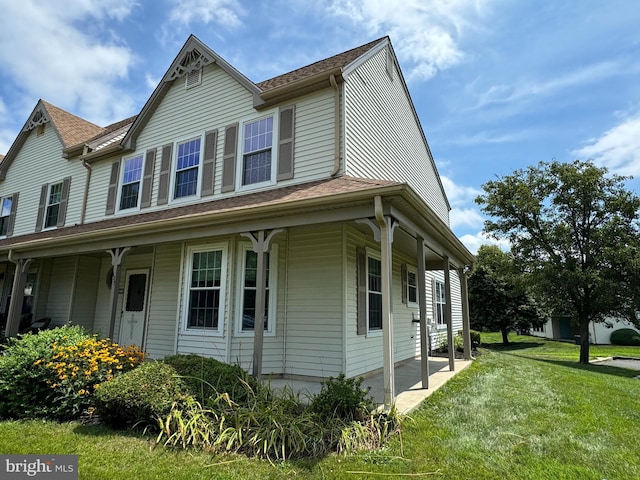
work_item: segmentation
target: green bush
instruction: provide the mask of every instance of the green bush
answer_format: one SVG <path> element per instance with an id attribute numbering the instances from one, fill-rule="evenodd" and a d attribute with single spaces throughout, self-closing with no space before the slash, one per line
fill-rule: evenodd
<path id="1" fill-rule="evenodd" d="M 336 378 L 332 377 L 323 382 L 320 393 L 313 397 L 310 404 L 312 411 L 327 419 L 337 418 L 348 421 L 355 420 L 362 420 L 373 409 L 374 403 L 370 396 L 368 398 L 370 388 L 362 388 L 363 377 L 346 379 L 343 372 Z"/>
<path id="2" fill-rule="evenodd" d="M 242 382 L 246 382 L 253 391 L 259 388 L 258 382 L 239 366 L 227 364 L 214 359 L 193 354 L 188 355 L 177 355 L 166 357 L 163 361 L 174 368 L 183 381 L 191 395 L 204 405 L 208 405 L 211 399 L 223 393 L 228 393 L 231 400 L 237 403 L 245 403 L 248 397 L 247 390 Z"/>
<path id="3" fill-rule="evenodd" d="M 640 346 L 640 333 L 633 329 L 629 328 L 624 328 L 613 331 L 611 334 L 610 339 L 611 343 L 616 345 L 631 346 Z"/>
<path id="4" fill-rule="evenodd" d="M 0 358 L 0 418 L 24 418 L 57 417 L 59 407 L 55 404 L 56 392 L 51 388 L 58 378 L 56 372 L 45 366 L 53 359 L 55 346 L 66 347 L 90 338 L 89 334 L 80 326 L 65 326 L 42 331 L 37 334 L 31 333 L 8 339 Z"/>
<path id="5" fill-rule="evenodd" d="M 95 392 L 95 400 L 96 410 L 101 419 L 108 425 L 115 428 L 125 428 L 140 424 L 155 424 L 156 419 L 166 415 L 175 403 L 184 400 L 186 391 L 184 386 L 173 367 L 162 362 L 149 361 L 134 369 L 100 385 Z"/>
<path id="6" fill-rule="evenodd" d="M 471 344 L 472 348 L 478 348 L 481 344 L 481 333 L 477 331 L 473 330 L 470 330 Z"/>
<path id="7" fill-rule="evenodd" d="M 453 336 L 454 346 L 454 351 L 460 352 L 464 352 L 464 343 L 462 335 L 458 334 Z M 439 353 L 448 353 L 448 340 L 446 336 L 441 338 L 438 349 Z"/>

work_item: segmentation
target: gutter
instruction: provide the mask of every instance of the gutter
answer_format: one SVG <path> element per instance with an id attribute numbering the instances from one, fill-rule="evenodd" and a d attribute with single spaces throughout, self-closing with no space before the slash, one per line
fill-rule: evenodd
<path id="1" fill-rule="evenodd" d="M 333 177 L 337 175 L 340 169 L 340 98 L 340 94 L 336 80 L 335 75 L 331 74 L 329 78 L 331 85 L 335 92 L 334 99 L 335 112 L 334 121 L 334 135 L 335 139 L 334 144 L 334 167 L 330 175 Z"/>
<path id="2" fill-rule="evenodd" d="M 80 222 L 81 225 L 85 223 L 86 211 L 88 200 L 89 190 L 92 171 L 92 167 L 87 163 L 86 158 L 82 157 L 82 164 L 87 170 L 87 175 L 85 183 L 84 195 L 83 195 L 81 211 Z"/>

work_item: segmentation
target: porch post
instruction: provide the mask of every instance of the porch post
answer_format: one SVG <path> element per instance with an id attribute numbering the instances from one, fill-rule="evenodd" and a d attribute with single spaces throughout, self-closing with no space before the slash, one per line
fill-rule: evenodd
<path id="1" fill-rule="evenodd" d="M 245 233 L 241 234 L 252 241 L 253 250 L 257 255 L 256 291 L 255 306 L 254 337 L 253 360 L 253 365 L 252 376 L 255 378 L 260 378 L 262 371 L 263 343 L 264 335 L 264 313 L 266 301 L 266 256 L 269 251 L 271 241 L 274 235 L 281 232 L 282 228 L 271 231 L 265 239 L 265 230 L 257 231 L 257 235 L 252 233 Z"/>
<path id="2" fill-rule="evenodd" d="M 19 332 L 24 296 L 24 290 L 26 283 L 29 265 L 33 259 L 23 259 L 13 260 L 9 258 L 15 265 L 15 270 L 10 303 L 5 330 L 5 337 L 15 337 Z"/>
<path id="3" fill-rule="evenodd" d="M 419 309 L 420 342 L 421 362 L 421 374 L 422 388 L 429 389 L 429 369 L 428 356 L 429 352 L 428 347 L 428 340 L 429 333 L 427 329 L 426 318 L 426 283 L 425 252 L 424 239 L 418 235 L 417 240 L 417 278 Z"/>
<path id="4" fill-rule="evenodd" d="M 458 268 L 457 272 L 460 280 L 462 310 L 463 330 L 464 352 L 464 360 L 472 360 L 471 349 L 470 323 L 468 299 L 467 276 L 464 268 Z"/>
<path id="5" fill-rule="evenodd" d="M 449 354 L 449 367 L 450 371 L 455 371 L 455 357 L 452 318 L 451 287 L 449 258 L 446 255 L 443 260 L 443 264 L 445 285 L 445 299 L 446 303 L 445 310 L 445 320 L 447 327 L 448 350 Z"/>
<path id="6" fill-rule="evenodd" d="M 106 251 L 111 255 L 113 272 L 111 283 L 110 319 L 108 338 L 114 341 L 115 324 L 117 313 L 117 306 L 119 291 L 118 293 L 121 275 L 121 264 L 124 257 L 131 249 L 131 247 L 118 247 Z"/>

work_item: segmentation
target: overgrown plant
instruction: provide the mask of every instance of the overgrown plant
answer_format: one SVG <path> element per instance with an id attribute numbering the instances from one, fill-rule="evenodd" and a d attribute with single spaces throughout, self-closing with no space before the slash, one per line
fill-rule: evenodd
<path id="1" fill-rule="evenodd" d="M 311 405 L 311 409 L 320 415 L 325 418 L 337 418 L 348 421 L 365 419 L 367 415 L 374 407 L 373 399 L 367 395 L 369 395 L 370 388 L 362 388 L 363 378 L 346 378 L 343 372 L 336 378 L 331 377 L 322 384 L 321 392 L 312 398 Z"/>

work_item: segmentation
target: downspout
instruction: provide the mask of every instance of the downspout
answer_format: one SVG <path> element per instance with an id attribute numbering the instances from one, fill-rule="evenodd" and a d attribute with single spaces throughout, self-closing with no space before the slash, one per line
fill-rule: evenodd
<path id="1" fill-rule="evenodd" d="M 334 74 L 331 74 L 329 78 L 331 85 L 335 92 L 334 99 L 335 114 L 334 119 L 334 135 L 335 139 L 334 146 L 334 166 L 331 175 L 333 177 L 337 175 L 340 169 L 340 114 L 341 116 L 340 107 L 340 95 L 338 86 Z"/>
<path id="2" fill-rule="evenodd" d="M 85 223 L 86 210 L 88 201 L 89 190 L 92 170 L 92 168 L 86 161 L 86 159 L 82 159 L 82 164 L 87 170 L 87 175 L 85 185 L 84 196 L 83 196 L 81 213 L 80 222 L 81 225 Z M 85 154 L 88 148 L 89 147 L 85 146 L 85 152 L 82 153 Z"/>

